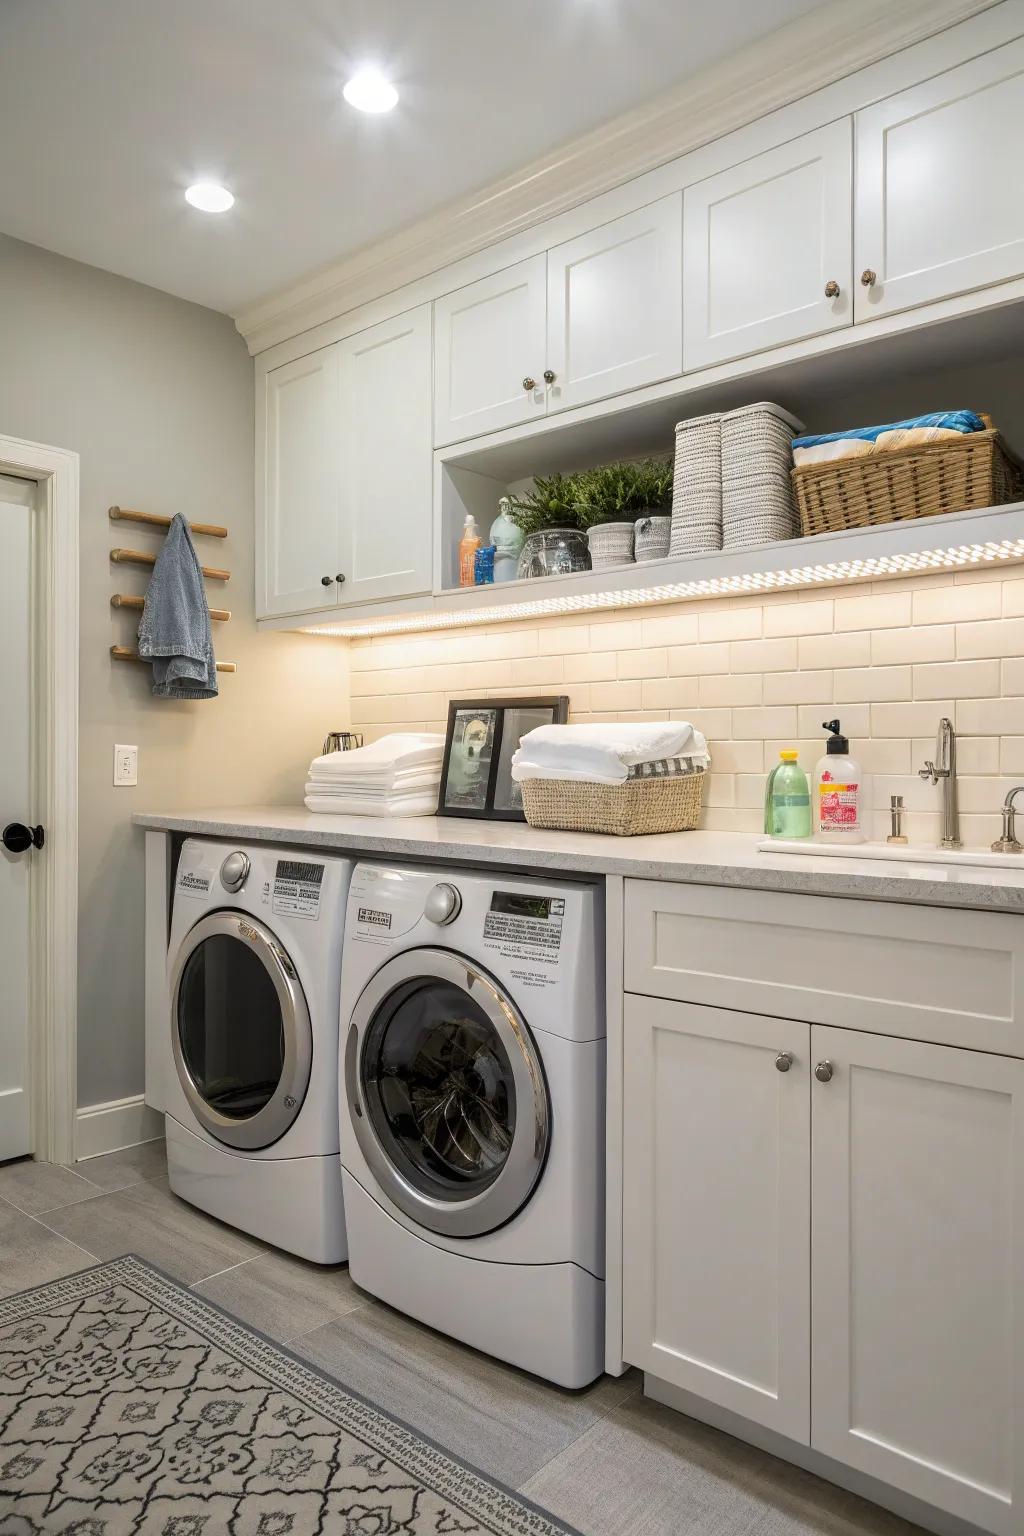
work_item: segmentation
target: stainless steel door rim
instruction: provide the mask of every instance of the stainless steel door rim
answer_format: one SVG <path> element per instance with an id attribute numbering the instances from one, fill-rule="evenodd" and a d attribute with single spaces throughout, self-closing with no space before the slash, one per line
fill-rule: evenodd
<path id="1" fill-rule="evenodd" d="M 296 1120 L 308 1089 L 312 1062 L 312 1028 L 307 1004 L 291 960 L 270 931 L 254 917 L 224 909 L 207 915 L 188 931 L 177 954 L 171 978 L 171 1034 L 174 1062 L 184 1094 L 198 1122 L 222 1143 L 243 1150 L 262 1150 L 280 1139 Z M 190 1071 L 182 1048 L 179 1006 L 181 983 L 189 959 L 209 938 L 226 937 L 245 945 L 262 963 L 273 985 L 279 1003 L 284 1046 L 282 1072 L 272 1097 L 254 1114 L 243 1119 L 224 1115 L 206 1100 Z"/>
<path id="2" fill-rule="evenodd" d="M 345 1085 L 349 1111 L 358 1144 L 378 1184 L 395 1206 L 427 1231 L 451 1237 L 476 1237 L 504 1225 L 527 1203 L 542 1172 L 550 1136 L 549 1098 L 540 1056 L 524 1019 L 506 994 L 491 979 L 466 959 L 443 949 L 421 948 L 401 953 L 385 963 L 365 987 L 353 1010 L 345 1048 Z M 379 1012 L 396 991 L 411 983 L 441 981 L 465 992 L 488 1019 L 511 1067 L 515 1105 L 515 1122 L 511 1145 L 498 1175 L 484 1189 L 463 1199 L 437 1199 L 416 1188 L 397 1166 L 377 1135 L 363 1088 L 363 1056 L 370 1031 Z"/>

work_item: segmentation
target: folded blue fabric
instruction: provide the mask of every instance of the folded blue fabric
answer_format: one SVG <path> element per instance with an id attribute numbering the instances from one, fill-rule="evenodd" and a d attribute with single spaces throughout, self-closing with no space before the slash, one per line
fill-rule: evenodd
<path id="1" fill-rule="evenodd" d="M 881 433 L 891 430 L 928 427 L 939 427 L 966 433 L 985 430 L 985 424 L 981 417 L 974 412 L 966 410 L 930 413 L 892 423 L 794 438 L 792 444 L 793 449 L 814 446 L 847 439 L 875 441 Z"/>

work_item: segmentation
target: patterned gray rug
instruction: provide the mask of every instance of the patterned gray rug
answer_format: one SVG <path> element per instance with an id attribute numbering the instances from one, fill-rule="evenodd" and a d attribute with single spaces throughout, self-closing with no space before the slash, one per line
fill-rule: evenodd
<path id="1" fill-rule="evenodd" d="M 343 1536 L 576 1536 L 569 1528 L 447 1454 L 410 1429 L 134 1257 L 127 1257 L 0 1301 L 0 1536 Z"/>

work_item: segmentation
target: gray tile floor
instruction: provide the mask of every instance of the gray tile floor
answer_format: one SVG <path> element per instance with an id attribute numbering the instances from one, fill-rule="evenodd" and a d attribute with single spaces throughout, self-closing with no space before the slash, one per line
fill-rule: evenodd
<path id="1" fill-rule="evenodd" d="M 589 1536 L 911 1536 L 917 1530 L 876 1507 L 731 1438 L 642 1398 L 638 1374 L 602 1379 L 581 1393 L 564 1392 L 467 1349 L 373 1301 L 353 1285 L 345 1268 L 323 1269 L 274 1251 L 191 1208 L 169 1191 L 162 1142 L 80 1163 L 74 1170 L 26 1161 L 0 1166 L 0 1295 L 45 1282 L 106 1259 L 133 1251 L 430 1436 L 473 1465 L 516 1488 Z"/>

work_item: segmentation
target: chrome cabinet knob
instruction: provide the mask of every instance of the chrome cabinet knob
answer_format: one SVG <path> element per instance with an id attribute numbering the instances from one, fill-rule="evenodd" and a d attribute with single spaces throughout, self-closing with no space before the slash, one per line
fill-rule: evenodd
<path id="1" fill-rule="evenodd" d="M 873 270 L 869 268 L 863 271 L 860 278 L 860 284 L 866 288 L 874 287 L 877 279 L 877 273 Z"/>
<path id="2" fill-rule="evenodd" d="M 827 1059 L 817 1063 L 814 1070 L 815 1076 L 817 1080 L 823 1083 L 829 1082 L 833 1076 L 833 1067 L 831 1062 Z"/>
<path id="3" fill-rule="evenodd" d="M 554 371 L 549 368 L 544 370 L 543 377 L 545 382 L 550 385 L 555 381 L 556 375 Z"/>
<path id="4" fill-rule="evenodd" d="M 825 296 L 830 299 L 838 297 L 840 293 L 840 286 L 838 282 L 834 280 L 828 280 L 825 285 L 824 290 Z"/>
<path id="5" fill-rule="evenodd" d="M 532 376 L 527 376 L 522 379 L 522 385 L 525 392 L 532 392 L 536 387 L 536 381 Z"/>
<path id="6" fill-rule="evenodd" d="M 239 892 L 247 880 L 250 870 L 250 859 L 243 851 L 235 851 L 227 856 L 221 865 L 220 874 L 221 883 L 228 892 L 235 893 Z"/>
<path id="7" fill-rule="evenodd" d="M 427 896 L 424 905 L 424 915 L 430 921 L 441 927 L 455 920 L 461 910 L 462 898 L 457 888 L 450 883 L 442 882 L 433 887 Z"/>
<path id="8" fill-rule="evenodd" d="M 775 1067 L 779 1072 L 784 1073 L 789 1071 L 793 1063 L 793 1054 L 787 1051 L 782 1051 L 777 1054 L 775 1058 Z"/>

